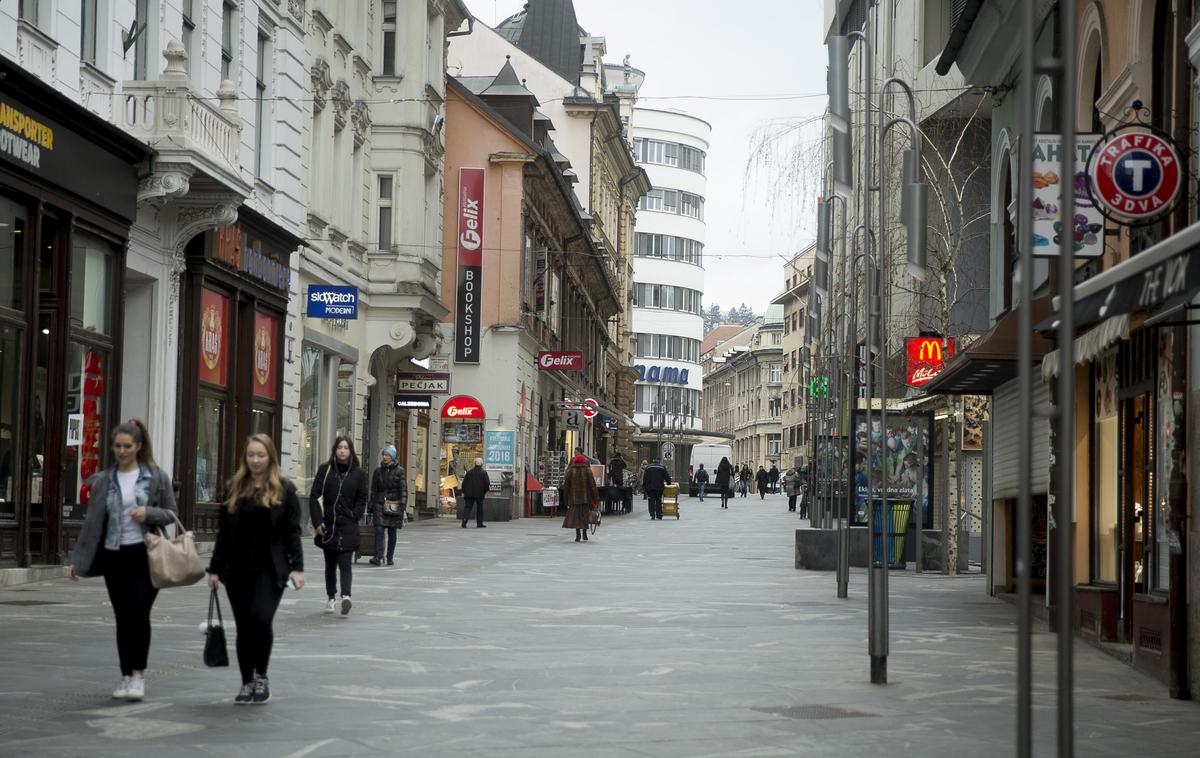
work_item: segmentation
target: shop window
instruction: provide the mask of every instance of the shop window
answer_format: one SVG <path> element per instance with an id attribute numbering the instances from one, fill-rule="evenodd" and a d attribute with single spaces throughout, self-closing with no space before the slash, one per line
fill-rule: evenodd
<path id="1" fill-rule="evenodd" d="M 29 263 L 26 258 L 27 230 L 27 212 L 25 207 L 6 198 L 0 196 L 0 308 L 23 309 L 25 302 L 25 294 L 24 282 L 26 267 Z"/>
<path id="2" fill-rule="evenodd" d="M 14 476 L 17 462 L 16 433 L 19 425 L 21 408 L 18 402 L 21 371 L 21 341 L 22 331 L 13 325 L 0 325 L 0 520 L 16 518 Z"/>
<path id="3" fill-rule="evenodd" d="M 325 385 L 323 353 L 319 349 L 306 345 L 303 349 L 301 357 L 301 377 L 299 419 L 298 425 L 300 449 L 297 486 L 304 492 L 308 492 L 317 469 L 324 458 L 322 451 L 324 441 L 321 432 L 321 400 Z"/>
<path id="4" fill-rule="evenodd" d="M 62 465 L 62 499 L 66 518 L 83 518 L 84 482 L 102 470 L 106 444 L 106 430 L 112 426 L 106 405 L 109 359 L 106 351 L 71 341 L 66 357 L 65 430 L 64 455 Z"/>
<path id="5" fill-rule="evenodd" d="M 345 360 L 340 360 L 337 365 L 337 390 L 335 436 L 345 436 L 354 439 L 355 403 L 355 386 L 356 382 L 355 369 L 355 364 Z"/>
<path id="6" fill-rule="evenodd" d="M 223 459 L 222 442 L 226 402 L 217 396 L 201 395 L 198 402 L 197 415 L 195 485 L 195 501 L 201 503 L 215 502 L 219 494 L 218 490 L 221 482 L 221 463 Z"/>
<path id="7" fill-rule="evenodd" d="M 76 229 L 72 239 L 71 286 L 71 326 L 107 335 L 111 329 L 111 284 L 115 254 L 111 244 L 96 236 Z"/>

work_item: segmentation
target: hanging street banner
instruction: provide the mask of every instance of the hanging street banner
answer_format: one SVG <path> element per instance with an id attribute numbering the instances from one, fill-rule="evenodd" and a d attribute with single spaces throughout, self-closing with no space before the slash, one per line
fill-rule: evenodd
<path id="1" fill-rule="evenodd" d="M 907 361 L 906 382 L 909 386 L 920 387 L 929 382 L 941 372 L 947 362 L 954 356 L 954 342 L 951 338 L 923 337 L 921 338 L 907 338 L 906 343 Z"/>
<path id="2" fill-rule="evenodd" d="M 450 390 L 451 372 L 425 371 L 415 372 L 401 371 L 396 374 L 396 394 L 448 394 Z"/>
<path id="3" fill-rule="evenodd" d="M 1154 222 L 1170 212 L 1177 203 L 1185 178 L 1179 155 L 1172 140 L 1145 127 L 1135 126 L 1110 132 L 1091 150 L 1087 168 L 1090 180 L 1089 193 L 1104 214 L 1119 225 L 1137 226 Z"/>
<path id="4" fill-rule="evenodd" d="M 579 352 L 542 351 L 538 353 L 537 364 L 540 371 L 577 371 L 583 369 L 583 354 Z"/>
<path id="5" fill-rule="evenodd" d="M 1104 216 L 1089 192 L 1088 156 L 1103 137 L 1097 134 L 1076 134 L 1075 153 L 1072 172 L 1064 173 L 1062 165 L 1062 142 L 1059 134 L 1035 134 L 1033 145 L 1032 183 L 1034 243 L 1033 255 L 1039 257 L 1058 257 L 1062 235 L 1067 233 L 1073 240 L 1074 255 L 1079 258 L 1098 258 L 1104 253 Z M 1061 192 L 1065 190 L 1073 193 L 1075 204 L 1074 218 L 1065 223 L 1060 217 Z"/>
<path id="6" fill-rule="evenodd" d="M 481 320 L 482 272 L 484 227 L 484 207 L 485 169 L 462 167 L 459 172 L 458 210 L 459 218 L 458 228 L 457 289 L 455 324 L 455 363 L 479 364 L 482 333 Z"/>

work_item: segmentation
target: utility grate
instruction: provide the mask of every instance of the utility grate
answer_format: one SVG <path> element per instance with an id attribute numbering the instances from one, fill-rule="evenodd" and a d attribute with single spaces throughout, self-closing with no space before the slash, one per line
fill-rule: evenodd
<path id="1" fill-rule="evenodd" d="M 19 606 L 23 607 L 65 604 L 59 601 L 33 600 L 8 600 L 6 601 L 0 601 L 0 605 L 11 606 Z"/>
<path id="2" fill-rule="evenodd" d="M 867 713 L 841 707 L 825 705 L 801 705 L 773 708 L 755 708 L 756 711 L 778 715 L 797 720 L 819 720 L 876 717 L 876 714 Z"/>

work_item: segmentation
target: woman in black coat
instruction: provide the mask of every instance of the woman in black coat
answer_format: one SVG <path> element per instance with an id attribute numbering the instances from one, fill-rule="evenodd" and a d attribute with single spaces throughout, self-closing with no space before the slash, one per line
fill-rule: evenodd
<path id="1" fill-rule="evenodd" d="M 733 468 L 727 457 L 723 457 L 719 463 L 716 472 L 715 484 L 719 487 L 721 495 L 721 507 L 726 509 L 731 491 L 731 484 Z"/>
<path id="2" fill-rule="evenodd" d="M 764 467 L 760 465 L 755 478 L 758 491 L 760 495 L 760 499 L 765 499 L 765 495 L 769 487 L 770 477 L 769 473 Z"/>
<path id="3" fill-rule="evenodd" d="M 360 543 L 358 524 L 365 512 L 368 494 L 367 473 L 361 468 L 351 440 L 343 435 L 335 439 L 329 462 L 321 466 L 314 478 L 309 500 L 310 517 L 316 534 L 314 541 L 323 550 L 325 562 L 325 576 L 328 601 L 325 611 L 332 613 L 339 610 L 345 617 L 351 610 L 352 558 Z M 340 606 L 337 601 L 339 574 L 341 582 Z"/>
<path id="4" fill-rule="evenodd" d="M 385 534 L 387 544 L 386 565 L 392 566 L 397 536 L 397 530 L 402 528 L 406 517 L 407 491 L 405 470 L 397 463 L 397 449 L 389 443 L 381 452 L 381 464 L 375 471 L 372 478 L 370 504 L 375 534 L 375 553 L 369 562 L 376 566 L 382 565 L 384 556 L 384 546 Z"/>
<path id="5" fill-rule="evenodd" d="M 224 583 L 237 625 L 237 656 L 243 684 L 234 702 L 238 704 L 263 704 L 271 699 L 267 673 L 273 641 L 273 620 L 288 582 L 298 590 L 304 585 L 301 539 L 301 509 L 294 484 L 280 475 L 278 455 L 270 436 L 256 433 L 247 440 L 241 463 L 230 484 L 228 496 L 218 515 L 218 533 L 209 568 L 208 585 L 215 591 L 219 583 Z"/>

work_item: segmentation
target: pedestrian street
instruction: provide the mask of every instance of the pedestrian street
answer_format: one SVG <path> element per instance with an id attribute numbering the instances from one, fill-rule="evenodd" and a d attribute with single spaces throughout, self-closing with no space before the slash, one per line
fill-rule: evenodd
<path id="1" fill-rule="evenodd" d="M 354 609 L 347 618 L 324 614 L 319 560 L 306 540 L 307 588 L 288 592 L 276 620 L 271 675 L 274 698 L 264 706 L 236 707 L 237 670 L 204 668 L 198 624 L 205 618 L 207 594 L 203 585 L 162 591 L 153 611 L 153 636 L 145 702 L 122 704 L 108 698 L 116 671 L 111 612 L 101 580 L 55 580 L 0 589 L 0 743 L 3 754 L 28 758 L 78 756 L 249 756 L 267 758 L 314 756 L 831 756 L 991 757 L 1013 755 L 1015 610 L 985 594 L 982 576 L 892 574 L 890 684 L 881 687 L 868 683 L 865 573 L 853 572 L 849 600 L 836 599 L 834 574 L 794 569 L 794 529 L 802 524 L 781 495 L 749 496 L 721 510 L 717 499 L 683 499 L 680 520 L 651 521 L 639 496 L 632 514 L 607 517 L 588 543 L 575 543 L 558 519 L 528 518 L 463 531 L 455 519 L 412 524 L 401 530 L 394 568 L 355 564 Z M 1167 699 L 1162 686 L 1090 646 L 1076 645 L 1076 726 L 1080 755 L 1192 758 L 1200 741 L 1200 706 Z M 1036 755 L 1049 755 L 1053 744 L 1053 636 L 1042 631 L 1034 636 Z M 1150 745 L 1136 724 L 1157 723 Z"/>

